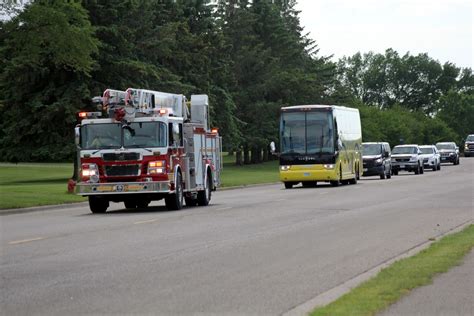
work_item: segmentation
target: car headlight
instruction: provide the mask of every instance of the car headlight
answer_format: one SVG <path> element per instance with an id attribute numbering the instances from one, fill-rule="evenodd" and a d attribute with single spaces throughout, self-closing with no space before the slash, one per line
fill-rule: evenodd
<path id="1" fill-rule="evenodd" d="M 468 144 L 465 144 L 465 149 L 468 149 L 469 148 Z"/>
<path id="2" fill-rule="evenodd" d="M 382 158 L 379 158 L 375 160 L 376 165 L 377 164 L 381 164 L 382 162 Z"/>
<path id="3" fill-rule="evenodd" d="M 325 164 L 322 166 L 326 169 L 334 169 L 335 165 L 333 164 Z"/>
<path id="4" fill-rule="evenodd" d="M 287 165 L 282 165 L 281 167 L 280 165 L 280 170 L 283 171 L 288 171 L 289 170 L 291 166 Z"/>
<path id="5" fill-rule="evenodd" d="M 411 156 L 410 161 L 416 161 L 417 160 L 417 156 L 415 155 L 413 156 Z"/>
<path id="6" fill-rule="evenodd" d="M 452 153 L 449 153 L 449 156 L 454 156 L 456 154 Z"/>

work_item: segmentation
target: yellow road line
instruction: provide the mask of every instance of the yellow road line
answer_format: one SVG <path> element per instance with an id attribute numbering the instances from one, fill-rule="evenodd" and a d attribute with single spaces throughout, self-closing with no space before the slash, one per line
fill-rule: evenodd
<path id="1" fill-rule="evenodd" d="M 13 245 L 25 243 L 35 241 L 46 239 L 43 237 L 35 237 L 37 238 L 33 238 L 21 240 L 13 241 L 9 242 L 10 245 Z"/>
<path id="2" fill-rule="evenodd" d="M 133 223 L 136 224 L 141 224 L 152 223 L 158 220 L 156 219 L 151 219 L 153 220 L 140 221 Z"/>

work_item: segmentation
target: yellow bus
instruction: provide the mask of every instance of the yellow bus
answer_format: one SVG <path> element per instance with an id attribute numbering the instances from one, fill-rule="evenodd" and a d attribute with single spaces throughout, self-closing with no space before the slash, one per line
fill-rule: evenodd
<path id="1" fill-rule="evenodd" d="M 341 106 L 315 105 L 301 105 L 281 108 L 280 128 L 280 179 L 288 189 L 300 183 L 305 187 L 311 187 L 316 186 L 317 182 L 328 182 L 335 187 L 341 184 L 356 184 L 363 169 L 361 148 L 362 138 L 360 118 L 358 109 Z"/>

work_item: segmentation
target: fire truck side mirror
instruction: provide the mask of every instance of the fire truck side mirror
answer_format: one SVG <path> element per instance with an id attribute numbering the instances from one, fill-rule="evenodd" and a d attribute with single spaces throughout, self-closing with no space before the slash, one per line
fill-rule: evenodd
<path id="1" fill-rule="evenodd" d="M 80 147 L 80 126 L 76 126 L 75 129 L 75 143 L 77 147 Z"/>

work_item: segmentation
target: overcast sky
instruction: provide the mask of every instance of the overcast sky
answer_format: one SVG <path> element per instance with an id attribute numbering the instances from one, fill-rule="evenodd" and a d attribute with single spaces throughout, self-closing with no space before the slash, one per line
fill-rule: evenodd
<path id="1" fill-rule="evenodd" d="M 474 8 L 472 0 L 298 0 L 297 8 L 301 11 L 300 15 L 301 23 L 306 32 L 310 32 L 310 37 L 317 41 L 320 50 L 320 54 L 325 56 L 333 54 L 336 60 L 343 56 L 350 56 L 359 51 L 362 53 L 370 51 L 382 53 L 388 48 L 392 48 L 402 55 L 409 51 L 413 55 L 420 53 L 427 53 L 431 57 L 443 63 L 449 61 L 460 67 L 473 67 L 473 22 Z"/>

